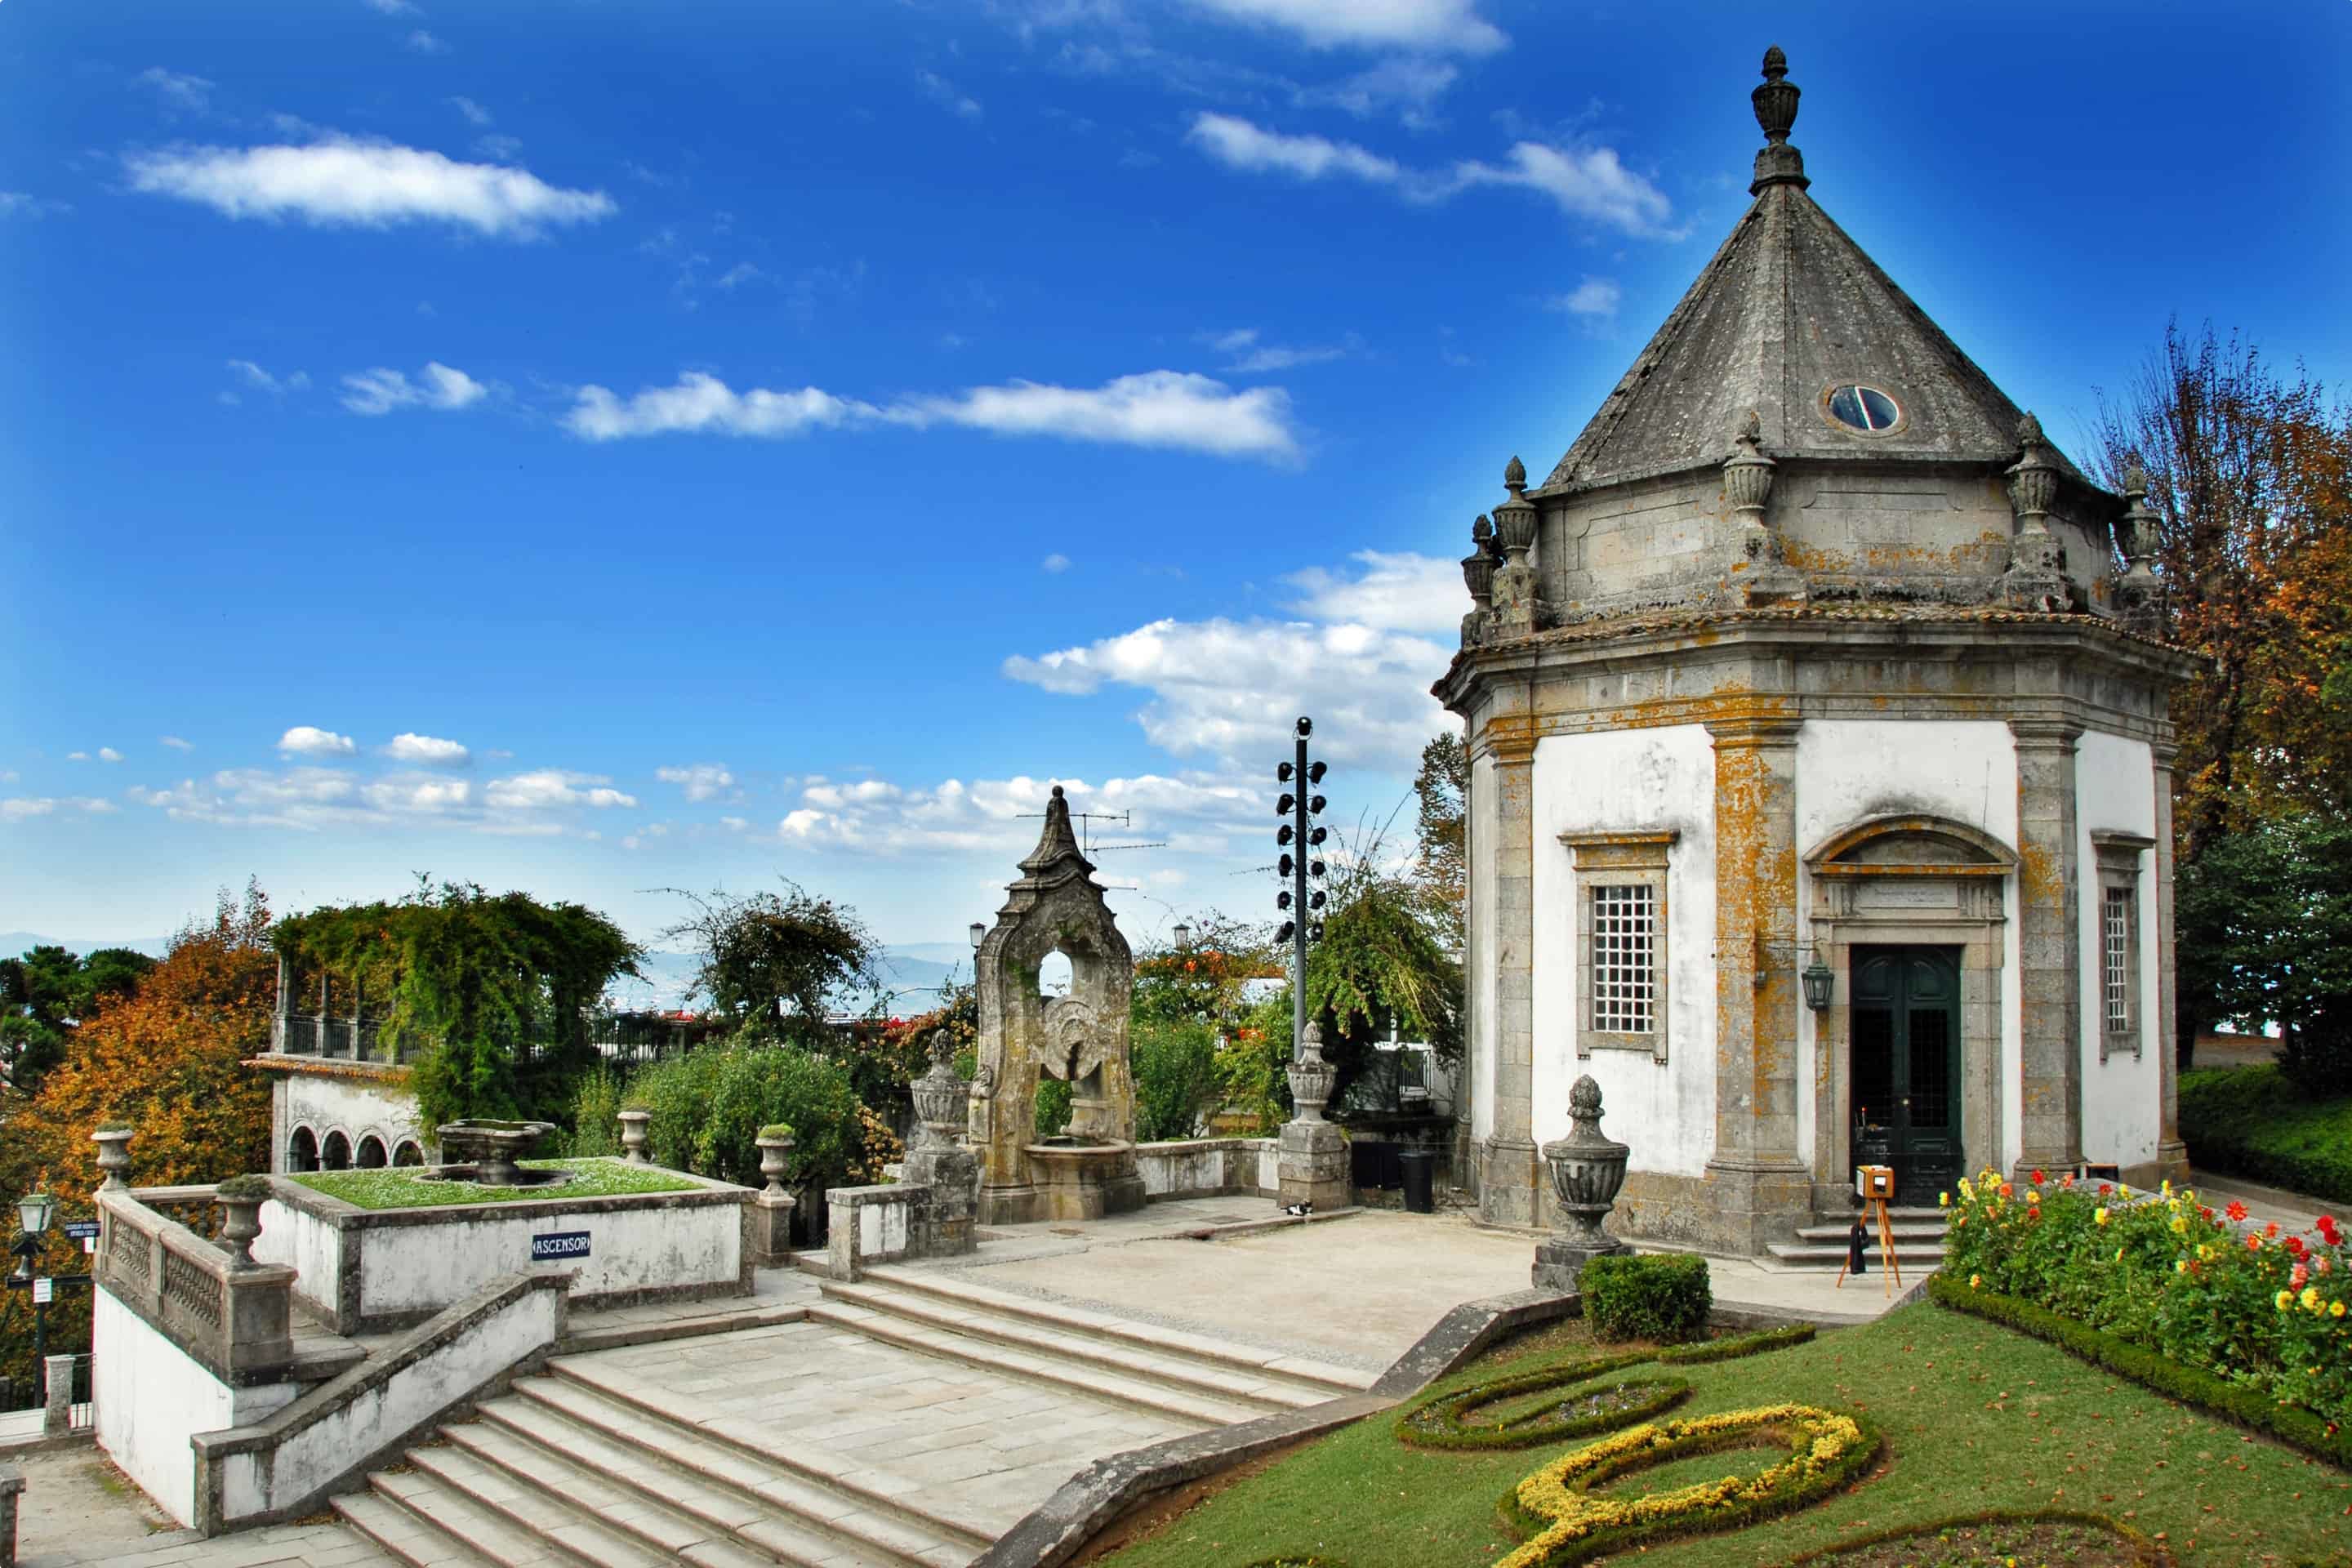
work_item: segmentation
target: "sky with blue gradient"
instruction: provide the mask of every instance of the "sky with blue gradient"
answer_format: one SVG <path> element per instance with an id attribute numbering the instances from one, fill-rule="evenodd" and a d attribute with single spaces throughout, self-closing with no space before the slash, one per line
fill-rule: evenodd
<path id="1" fill-rule="evenodd" d="M 1760 51 L 1787 47 L 1813 195 L 2009 392 L 2071 447 L 2178 317 L 2233 330 L 2335 384 L 2352 376 L 2344 169 L 2352 166 L 2352 4 L 1775 6 L 1769 21 L 1726 7 L 1428 0 L 865 0 L 840 4 L 481 0 L 4 0 L 0 13 L 0 928 L 83 938 L 153 936 L 256 875 L 281 908 L 400 893 L 419 871 L 596 903 L 646 936 L 678 911 L 662 887 L 751 889 L 781 875 L 853 902 L 891 942 L 950 942 L 995 907 L 1051 780 L 1132 824 L 1102 827 L 1104 875 L 1145 937 L 1184 910 L 1270 914 L 1271 776 L 1294 714 L 1317 716 L 1339 817 L 1389 813 L 1442 714 L 1428 695 L 1465 604 L 1455 563 L 1513 452 L 1539 474 L 1557 458 L 1745 206 Z"/>

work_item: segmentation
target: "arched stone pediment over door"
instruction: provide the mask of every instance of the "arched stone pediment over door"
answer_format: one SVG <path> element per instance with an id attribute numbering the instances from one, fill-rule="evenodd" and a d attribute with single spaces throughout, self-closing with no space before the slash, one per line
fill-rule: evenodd
<path id="1" fill-rule="evenodd" d="M 2006 965 L 2008 892 L 2018 862 L 2014 849 L 1977 826 L 1938 816 L 1896 815 L 1872 817 L 1829 835 L 1804 856 L 1812 950 L 1833 973 L 1832 1005 L 1812 1017 L 1812 1174 L 1816 1212 L 1841 1215 L 1847 1212 L 1856 1138 L 1854 1087 L 1854 986 L 1857 952 L 1866 960 L 1884 950 L 1930 950 L 1958 970 L 1956 1081 L 1947 1086 L 1958 1120 L 1958 1169 L 1970 1171 L 1998 1162 L 2002 1146 L 2003 971 Z"/>

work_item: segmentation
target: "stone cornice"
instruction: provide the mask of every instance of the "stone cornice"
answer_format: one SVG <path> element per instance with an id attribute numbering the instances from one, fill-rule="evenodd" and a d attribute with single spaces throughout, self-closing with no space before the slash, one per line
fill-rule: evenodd
<path id="1" fill-rule="evenodd" d="M 331 1059 L 272 1052 L 244 1060 L 242 1065 L 272 1073 L 361 1080 L 399 1085 L 407 1083 L 414 1071 L 412 1065 Z"/>

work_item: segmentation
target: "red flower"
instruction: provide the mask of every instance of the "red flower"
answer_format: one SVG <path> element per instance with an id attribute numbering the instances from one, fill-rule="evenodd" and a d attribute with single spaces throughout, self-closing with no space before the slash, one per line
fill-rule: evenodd
<path id="1" fill-rule="evenodd" d="M 2249 1212 L 2242 1201 L 2232 1200 L 2226 1207 L 2224 1211 L 2228 1218 L 2233 1223 L 2242 1222 L 2247 1217 Z"/>
<path id="2" fill-rule="evenodd" d="M 2263 1234 L 2268 1237 L 2275 1239 L 2281 1228 L 2277 1221 L 2272 1221 L 2265 1226 Z"/>
<path id="3" fill-rule="evenodd" d="M 2286 1240 L 2284 1245 L 2290 1255 L 2299 1259 L 2305 1257 L 2308 1249 L 2306 1245 L 2299 1236 L 2290 1236 Z"/>
<path id="4" fill-rule="evenodd" d="M 2004 1182 L 2000 1184 L 2000 1193 L 2001 1197 L 2007 1199 L 2013 1196 L 2013 1185 L 2010 1183 Z"/>
<path id="5" fill-rule="evenodd" d="M 2105 1197 L 2110 1194 L 2113 1190 L 2111 1184 L 2101 1183 L 2097 1190 L 2100 1196 Z"/>
<path id="6" fill-rule="evenodd" d="M 2262 1237 L 2258 1234 L 2250 1232 L 2245 1237 L 2245 1244 L 2248 1251 L 2260 1251 L 2262 1244 Z"/>
<path id="7" fill-rule="evenodd" d="M 2032 1184 L 2038 1186 L 2045 1184 L 2046 1178 L 2044 1172 L 2037 1167 L 2032 1173 Z"/>
<path id="8" fill-rule="evenodd" d="M 2200 1206 L 2200 1213 L 2202 1219 L 2209 1223 L 2215 1222 L 2215 1212 L 2209 1206 Z"/>

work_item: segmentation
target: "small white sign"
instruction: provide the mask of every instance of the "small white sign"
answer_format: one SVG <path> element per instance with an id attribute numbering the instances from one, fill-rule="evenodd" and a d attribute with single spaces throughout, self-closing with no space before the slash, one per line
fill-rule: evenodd
<path id="1" fill-rule="evenodd" d="M 47 1277 L 35 1279 L 33 1286 L 33 1300 L 37 1305 L 52 1303 L 54 1297 L 54 1281 Z"/>

